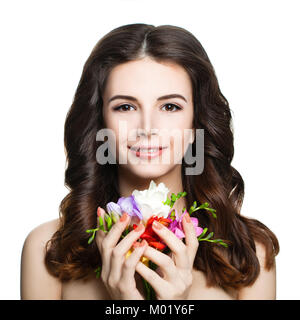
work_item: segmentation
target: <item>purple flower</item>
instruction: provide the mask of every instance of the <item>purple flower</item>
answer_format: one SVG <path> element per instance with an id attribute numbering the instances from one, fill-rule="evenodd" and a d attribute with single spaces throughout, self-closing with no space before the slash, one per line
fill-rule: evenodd
<path id="1" fill-rule="evenodd" d="M 106 206 L 107 211 L 110 215 L 112 212 L 116 212 L 116 213 L 121 216 L 122 214 L 121 207 L 117 204 L 113 202 L 109 202 Z"/>
<path id="2" fill-rule="evenodd" d="M 170 224 L 168 228 L 170 230 L 180 239 L 184 238 L 185 236 L 183 229 L 182 222 L 183 217 L 185 214 L 189 214 L 186 209 L 184 212 L 179 218 L 179 216 L 176 209 L 173 209 L 169 212 L 168 219 L 169 217 L 172 221 L 171 214 L 174 210 L 175 212 L 175 217 L 173 221 Z M 190 217 L 192 223 L 193 223 L 196 233 L 197 238 L 203 231 L 203 228 L 199 227 L 198 226 L 198 219 L 193 217 Z"/>
<path id="3" fill-rule="evenodd" d="M 133 217 L 136 216 L 141 220 L 143 219 L 143 217 L 139 207 L 133 195 L 132 195 L 128 197 L 120 197 L 117 203 L 121 209 L 122 212 L 126 212 L 127 213 L 131 216 Z"/>

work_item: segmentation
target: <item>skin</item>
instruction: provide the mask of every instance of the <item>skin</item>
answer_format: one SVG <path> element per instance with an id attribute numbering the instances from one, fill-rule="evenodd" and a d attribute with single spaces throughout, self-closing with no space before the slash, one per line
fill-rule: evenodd
<path id="1" fill-rule="evenodd" d="M 158 63 L 147 57 L 142 59 L 119 65 L 113 69 L 109 76 L 106 88 L 103 97 L 103 116 L 106 128 L 110 129 L 115 133 L 117 150 L 116 155 L 119 164 L 121 159 L 129 159 L 128 163 L 119 165 L 119 183 L 121 196 L 129 196 L 134 189 L 147 189 L 152 178 L 157 183 L 163 182 L 167 185 L 173 187 L 169 194 L 182 191 L 181 166 L 178 162 L 184 155 L 179 150 L 186 150 L 183 143 L 192 141 L 192 135 L 186 137 L 183 129 L 192 129 L 193 115 L 192 86 L 188 75 L 182 67 L 169 63 Z M 102 278 L 108 289 L 117 298 L 128 298 L 137 299 L 142 297 L 137 291 L 134 279 L 135 269 L 145 279 L 149 279 L 150 283 L 156 291 L 158 299 L 187 299 L 192 282 L 192 267 L 198 244 L 195 232 L 191 223 L 184 223 L 188 235 L 186 245 L 164 226 L 155 231 L 164 239 L 174 255 L 173 259 L 153 248 L 138 248 L 139 253 L 125 260 L 126 253 L 132 246 L 132 235 L 115 246 L 124 230 L 117 229 L 116 235 L 111 230 L 105 239 L 104 233 L 96 239 L 101 253 L 105 253 L 106 261 Z M 153 164 L 153 159 L 141 161 L 138 165 L 133 163 L 135 156 L 128 150 L 128 146 L 136 143 L 167 146 L 167 150 L 171 156 L 170 161 L 166 163 L 160 162 Z M 142 253 L 146 257 L 157 263 L 160 268 L 162 277 L 139 261 Z M 179 98 L 166 99 L 157 101 L 159 97 L 174 93 L 182 95 L 186 100 Z M 128 130 L 127 135 L 120 135 L 120 120 L 126 122 Z M 115 95 L 127 95 L 135 97 L 136 101 L 122 98 L 110 101 Z M 179 128 L 179 135 L 172 136 L 172 128 Z M 145 135 L 139 136 L 137 128 L 144 129 Z M 151 128 L 158 129 L 156 135 L 151 135 Z M 121 274 L 121 270 L 126 270 L 130 270 Z M 109 254 L 104 248 L 109 247 Z M 104 247 L 102 241 L 106 240 Z M 116 292 L 122 292 L 119 296 Z M 141 234 L 145 231 L 143 227 Z M 120 288 L 116 289 L 117 284 Z"/>
<path id="2" fill-rule="evenodd" d="M 101 279 L 96 282 L 94 273 L 86 282 L 80 280 L 63 283 L 48 273 L 43 263 L 44 246 L 58 227 L 58 219 L 44 224 L 31 231 L 25 241 L 22 253 L 21 272 L 21 299 L 131 299 L 135 300 L 144 299 L 141 277 L 147 280 L 155 290 L 158 299 L 276 299 L 276 267 L 269 271 L 264 269 L 265 249 L 256 242 L 257 255 L 261 265 L 260 275 L 254 284 L 241 290 L 225 292 L 222 288 L 206 286 L 205 275 L 192 267 L 199 243 L 192 224 L 183 218 L 183 226 L 186 237 L 186 245 L 164 226 L 153 229 L 165 242 L 172 251 L 169 255 L 164 254 L 146 244 L 138 247 L 135 242 L 144 231 L 144 226 L 138 231 L 132 231 L 118 243 L 121 235 L 131 218 L 125 216 L 114 225 L 108 234 L 97 231 L 96 242 L 103 260 Z M 192 86 L 187 73 L 180 66 L 169 63 L 158 63 L 147 57 L 117 66 L 110 73 L 103 97 L 103 115 L 106 126 L 114 132 L 116 137 L 116 156 L 118 160 L 128 157 L 128 164 L 118 164 L 120 194 L 125 197 L 129 196 L 134 189 L 143 190 L 148 188 L 152 179 L 156 184 L 163 182 L 170 190 L 169 195 L 183 191 L 181 176 L 181 164 L 178 164 L 178 144 L 184 150 L 185 142 L 193 142 L 193 135 L 183 136 L 183 129 L 192 129 L 193 115 Z M 169 163 L 146 161 L 134 165 L 135 158 L 126 146 L 149 142 L 153 144 L 167 145 L 172 159 Z M 143 255 L 159 265 L 158 271 L 153 271 L 139 261 Z M 176 98 L 157 101 L 160 96 L 177 93 L 185 97 L 186 101 Z M 124 98 L 108 102 L 114 95 L 129 95 L 135 97 L 138 101 L 132 101 Z M 127 124 L 127 134 L 119 134 L 119 123 L 120 119 Z M 183 197 L 174 204 L 179 213 L 186 204 Z M 182 131 L 182 135 L 171 139 L 171 130 L 175 127 Z M 130 248 L 134 248 L 133 252 L 128 258 L 124 257 Z M 151 128 L 158 128 L 158 134 L 151 134 Z M 145 134 L 139 136 L 137 128 L 143 129 Z M 180 110 L 173 106 L 168 104 L 174 104 L 182 108 Z M 119 111 L 113 109 L 123 105 Z M 162 135 L 159 130 L 166 129 Z M 101 207 L 101 216 L 105 213 Z M 132 138 L 129 142 L 128 134 Z"/>
<path id="3" fill-rule="evenodd" d="M 172 188 L 169 194 L 182 191 L 181 166 L 178 161 L 182 160 L 188 142 L 193 142 L 193 135 L 184 136 L 184 129 L 193 130 L 193 116 L 192 85 L 188 75 L 183 68 L 177 65 L 168 63 L 163 64 L 155 62 L 147 57 L 142 59 L 118 65 L 110 73 L 103 97 L 103 115 L 105 127 L 110 129 L 115 133 L 117 150 L 117 159 L 128 159 L 128 164 L 118 164 L 119 176 L 119 185 L 121 196 L 129 196 L 134 189 L 142 190 L 147 189 L 152 178 L 157 184 L 163 182 Z M 155 158 L 149 161 L 141 160 L 139 164 L 132 162 L 138 159 L 128 150 L 127 146 L 137 144 L 168 146 L 164 153 L 170 154 L 170 161 L 164 164 L 163 159 L 158 159 L 159 163 L 155 163 Z M 158 98 L 170 94 L 181 94 L 186 101 L 179 98 L 166 99 L 157 101 Z M 132 101 L 128 99 L 108 100 L 117 95 L 127 95 L 135 97 L 138 101 Z M 126 134 L 120 134 L 119 121 L 124 121 L 127 126 Z M 176 128 L 178 136 L 173 137 L 172 132 Z M 139 136 L 138 129 L 143 130 L 144 135 Z M 150 133 L 154 128 L 158 133 Z M 113 109 L 121 106 L 119 110 Z"/>
<path id="4" fill-rule="evenodd" d="M 193 277 L 192 273 L 193 269 L 193 262 L 199 245 L 196 236 L 195 230 L 191 222 L 183 218 L 183 226 L 186 237 L 186 245 L 164 226 L 158 223 L 158 227 L 154 227 L 155 232 L 164 240 L 173 253 L 171 257 L 147 245 L 147 243 L 143 246 L 138 246 L 128 258 L 125 258 L 126 254 L 133 244 L 145 230 L 144 226 L 140 223 L 140 231 L 132 231 L 122 240 L 117 244 L 130 219 L 128 215 L 124 214 L 118 223 L 115 224 L 107 235 L 101 231 L 97 233 L 96 239 L 99 250 L 103 259 L 103 265 L 101 277 L 106 287 L 113 299 L 139 300 L 144 298 L 137 288 L 134 276 L 136 271 L 152 285 L 157 295 L 157 299 L 187 299 L 192 285 Z M 156 272 L 152 270 L 139 261 L 143 255 L 148 258 L 159 266 L 161 271 L 160 275 Z M 104 216 L 104 210 L 102 209 L 102 216 Z"/>

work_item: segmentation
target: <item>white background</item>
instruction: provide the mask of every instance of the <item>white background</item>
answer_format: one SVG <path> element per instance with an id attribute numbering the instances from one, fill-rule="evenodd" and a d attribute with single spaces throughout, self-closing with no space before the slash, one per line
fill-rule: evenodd
<path id="1" fill-rule="evenodd" d="M 1 116 L 0 120 L 1 148 L 1 180 L 0 299 L 20 299 L 20 258 L 24 239 L 31 230 L 43 222 L 57 218 L 59 203 L 67 193 L 64 183 L 65 158 L 63 143 L 63 128 L 66 114 L 71 104 L 84 64 L 96 42 L 109 31 L 119 26 L 131 23 L 146 23 L 156 25 L 171 24 L 185 28 L 197 37 L 205 49 L 216 71 L 222 93 L 228 100 L 233 113 L 235 141 L 235 154 L 232 164 L 241 174 L 245 183 L 245 196 L 242 214 L 259 220 L 268 226 L 278 237 L 281 249 L 277 259 L 277 299 L 300 299 L 299 213 L 299 120 L 300 113 L 299 92 L 299 1 L 227 1 L 136 1 L 1 1 L 0 10 L 1 48 L 0 53 Z"/>

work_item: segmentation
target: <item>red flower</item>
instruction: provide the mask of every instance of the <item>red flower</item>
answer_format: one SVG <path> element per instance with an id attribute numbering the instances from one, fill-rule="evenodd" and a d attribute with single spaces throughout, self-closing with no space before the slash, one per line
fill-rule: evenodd
<path id="1" fill-rule="evenodd" d="M 152 226 L 152 225 L 154 221 L 155 220 L 167 227 L 168 227 L 172 220 L 167 218 L 153 216 L 148 219 L 145 229 L 144 233 L 140 236 L 141 239 L 145 239 L 148 243 L 151 246 L 157 249 L 162 251 L 166 246 L 166 245 L 160 237 L 153 231 Z M 135 224 L 133 224 L 133 229 L 134 229 L 138 226 Z"/>

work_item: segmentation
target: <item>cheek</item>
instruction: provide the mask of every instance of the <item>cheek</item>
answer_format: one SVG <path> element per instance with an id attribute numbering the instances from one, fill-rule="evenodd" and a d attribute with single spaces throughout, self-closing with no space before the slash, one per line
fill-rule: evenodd
<path id="1" fill-rule="evenodd" d="M 130 126 L 130 122 L 126 120 L 114 119 L 109 119 L 112 120 L 108 122 L 108 128 L 113 131 L 115 142 L 115 149 L 117 161 L 123 163 L 127 163 L 127 159 L 129 151 L 127 147 L 130 142 L 132 139 L 130 141 L 130 132 L 132 132 L 132 128 Z"/>
<path id="2" fill-rule="evenodd" d="M 193 119 L 187 115 L 188 118 L 183 118 L 181 117 L 177 122 L 174 118 L 173 125 L 173 127 L 170 142 L 171 153 L 173 158 L 173 162 L 176 163 L 183 163 L 181 162 L 189 146 L 189 144 L 193 143 L 193 135 L 194 137 L 192 123 Z"/>
<path id="3" fill-rule="evenodd" d="M 106 123 L 106 128 L 111 130 L 113 132 L 115 139 L 117 145 L 121 145 L 123 142 L 127 140 L 128 125 L 128 121 L 121 120 L 117 117 L 109 116 L 105 119 Z"/>
<path id="4" fill-rule="evenodd" d="M 182 159 L 189 145 L 192 141 L 192 129 L 184 129 L 182 130 L 178 130 L 175 132 L 177 133 L 172 135 L 171 142 L 171 146 L 174 156 L 178 159 Z"/>

